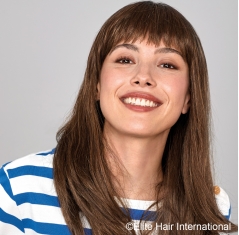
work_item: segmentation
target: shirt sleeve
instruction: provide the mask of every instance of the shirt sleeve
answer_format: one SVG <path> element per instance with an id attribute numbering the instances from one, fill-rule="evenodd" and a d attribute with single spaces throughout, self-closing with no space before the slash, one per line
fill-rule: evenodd
<path id="1" fill-rule="evenodd" d="M 20 235 L 25 234 L 23 225 L 18 207 L 14 199 L 14 197 L 9 179 L 7 174 L 4 170 L 3 166 L 1 169 L 0 167 L 0 234 L 9 235 Z"/>
<path id="2" fill-rule="evenodd" d="M 218 207 L 220 211 L 225 217 L 225 219 L 226 217 L 229 221 L 231 217 L 231 206 L 229 198 L 227 194 L 222 188 L 217 186 L 219 189 L 219 193 L 215 196 Z"/>

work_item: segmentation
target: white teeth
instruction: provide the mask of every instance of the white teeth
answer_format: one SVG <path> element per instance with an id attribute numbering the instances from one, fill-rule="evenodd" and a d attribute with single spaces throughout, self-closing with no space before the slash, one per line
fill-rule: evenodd
<path id="1" fill-rule="evenodd" d="M 135 104 L 137 105 L 141 105 L 141 102 L 139 98 L 137 98 Z"/>
<path id="2" fill-rule="evenodd" d="M 127 98 L 123 101 L 128 104 L 129 104 L 129 99 L 131 98 Z"/>
<path id="3" fill-rule="evenodd" d="M 141 104 L 141 106 L 145 106 L 146 101 L 144 100 L 146 99 L 142 99 L 141 102 L 140 106 Z"/>
<path id="4" fill-rule="evenodd" d="M 123 101 L 124 103 L 134 105 L 146 107 L 154 107 L 158 106 L 157 103 L 154 102 L 149 100 L 139 98 L 135 98 L 127 97 L 129 98 L 125 98 Z"/>

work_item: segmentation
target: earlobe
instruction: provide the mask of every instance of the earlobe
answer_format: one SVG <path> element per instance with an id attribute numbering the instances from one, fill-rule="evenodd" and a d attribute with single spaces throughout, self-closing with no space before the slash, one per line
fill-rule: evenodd
<path id="1" fill-rule="evenodd" d="M 182 114 L 186 114 L 188 111 L 190 107 L 190 96 L 191 95 L 187 94 L 184 105 L 182 110 Z"/>

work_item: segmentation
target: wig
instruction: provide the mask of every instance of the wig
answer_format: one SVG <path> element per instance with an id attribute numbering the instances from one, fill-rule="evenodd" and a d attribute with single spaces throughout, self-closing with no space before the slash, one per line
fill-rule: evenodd
<path id="1" fill-rule="evenodd" d="M 103 63 L 106 57 L 117 44 L 139 40 L 145 40 L 149 43 L 159 46 L 162 41 L 166 46 L 175 48 L 179 50 L 188 66 L 189 74 L 190 110 L 185 114 L 181 115 L 170 131 L 163 156 L 163 181 L 156 188 L 157 192 L 164 191 L 163 198 L 159 196 L 152 206 L 156 206 L 157 214 L 154 223 L 173 224 L 177 223 L 200 224 L 228 224 L 229 222 L 220 212 L 217 206 L 213 189 L 213 184 L 211 164 L 210 133 L 210 100 L 207 67 L 203 50 L 199 39 L 191 24 L 175 9 L 165 4 L 148 1 L 142 1 L 125 6 L 110 17 L 104 24 L 97 35 L 90 51 L 84 78 L 74 107 L 70 117 L 57 134 L 57 145 L 54 160 L 54 181 L 63 215 L 69 228 L 73 235 L 84 235 L 83 226 L 79 213 L 84 215 L 90 223 L 94 235 L 130 234 L 136 234 L 136 231 L 128 231 L 124 225 L 131 220 L 125 204 L 121 201 L 126 210 L 121 209 L 115 198 L 121 200 L 113 184 L 112 174 L 105 158 L 105 153 L 109 147 L 103 135 L 104 119 L 97 101 L 97 88 Z M 160 234 L 201 234 L 218 234 L 218 231 L 184 231 L 169 230 L 160 232 Z M 236 226 L 232 224 L 232 231 L 236 231 Z M 142 231 L 143 235 L 148 231 Z"/>

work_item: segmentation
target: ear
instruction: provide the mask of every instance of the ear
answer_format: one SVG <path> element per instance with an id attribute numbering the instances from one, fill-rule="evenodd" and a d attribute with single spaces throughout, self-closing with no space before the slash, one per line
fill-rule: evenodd
<path id="1" fill-rule="evenodd" d="M 188 92 L 185 98 L 185 100 L 182 110 L 182 114 L 186 114 L 188 111 L 190 107 L 190 95 Z"/>
<path id="2" fill-rule="evenodd" d="M 100 82 L 98 82 L 97 85 L 96 98 L 96 100 L 100 100 Z"/>

